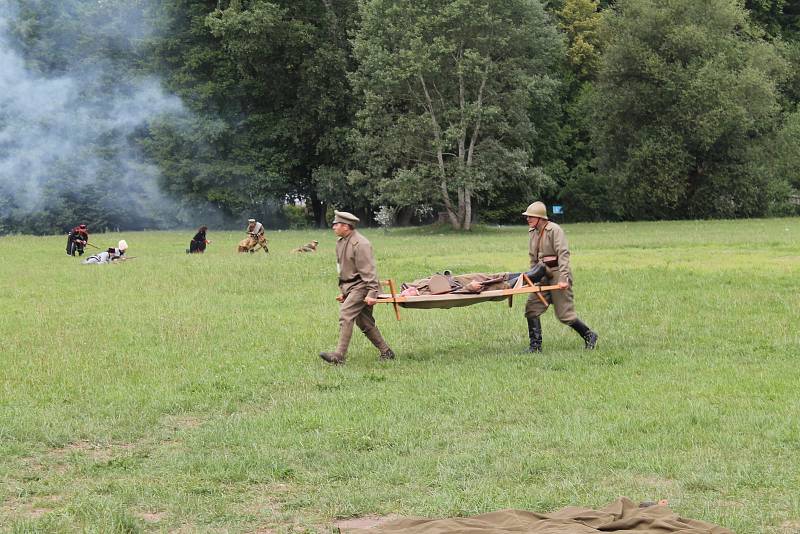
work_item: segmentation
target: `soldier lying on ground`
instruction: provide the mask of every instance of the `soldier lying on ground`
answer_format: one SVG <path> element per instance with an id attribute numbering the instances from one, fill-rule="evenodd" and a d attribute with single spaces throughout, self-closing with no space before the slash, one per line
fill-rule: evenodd
<path id="1" fill-rule="evenodd" d="M 128 248 L 127 242 L 124 240 L 120 240 L 117 248 L 108 248 L 107 250 L 95 255 L 89 257 L 81 262 L 84 264 L 104 264 L 124 259 L 125 254 Z"/>
<path id="2" fill-rule="evenodd" d="M 316 239 L 300 247 L 293 249 L 292 252 L 295 253 L 316 252 L 319 243 Z"/>
<path id="3" fill-rule="evenodd" d="M 489 274 L 485 273 L 471 273 L 459 275 L 452 275 L 447 271 L 443 274 L 437 274 L 427 278 L 419 279 L 409 283 L 403 283 L 401 295 L 408 296 L 454 293 L 458 294 L 471 293 L 479 293 L 486 291 L 512 288 L 517 282 L 522 273 L 516 272 L 505 272 Z M 534 283 L 538 283 L 546 274 L 546 269 L 542 264 L 525 273 Z"/>

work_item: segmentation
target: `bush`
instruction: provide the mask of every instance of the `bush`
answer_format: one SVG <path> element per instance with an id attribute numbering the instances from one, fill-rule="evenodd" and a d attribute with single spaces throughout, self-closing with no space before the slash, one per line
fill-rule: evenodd
<path id="1" fill-rule="evenodd" d="M 306 207 L 292 204 L 285 204 L 283 207 L 283 212 L 288 228 L 293 229 L 304 229 L 310 227 L 313 221 L 311 216 L 310 216 Z"/>

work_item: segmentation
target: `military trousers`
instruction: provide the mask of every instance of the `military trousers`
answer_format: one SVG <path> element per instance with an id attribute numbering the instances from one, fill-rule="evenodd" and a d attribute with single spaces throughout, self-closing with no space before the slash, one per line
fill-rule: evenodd
<path id="1" fill-rule="evenodd" d="M 525 317 L 530 318 L 539 317 L 546 311 L 550 304 L 553 305 L 556 317 L 563 323 L 569 325 L 575 322 L 578 318 L 574 308 L 574 295 L 571 286 L 565 289 L 543 292 L 538 294 L 534 293 L 530 294 L 526 303 L 525 310 Z M 558 281 L 551 278 L 544 278 L 541 285 L 556 285 Z M 542 295 L 549 304 L 544 304 L 536 295 Z"/>
<path id="2" fill-rule="evenodd" d="M 382 353 L 386 352 L 389 348 L 376 325 L 373 315 L 373 307 L 367 305 L 364 301 L 369 292 L 366 288 L 353 288 L 345 297 L 344 301 L 340 306 L 340 313 L 339 322 L 340 328 L 339 341 L 336 352 L 343 357 L 346 355 L 352 335 L 354 324 L 358 326 L 372 344 Z"/>

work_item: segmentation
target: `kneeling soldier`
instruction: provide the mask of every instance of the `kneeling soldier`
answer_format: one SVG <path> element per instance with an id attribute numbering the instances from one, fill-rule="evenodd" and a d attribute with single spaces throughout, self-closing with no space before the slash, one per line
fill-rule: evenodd
<path id="1" fill-rule="evenodd" d="M 375 261 L 371 243 L 354 228 L 359 219 L 350 213 L 336 211 L 332 228 L 337 237 L 336 251 L 340 293 L 336 298 L 341 304 L 339 321 L 340 325 L 339 343 L 334 352 L 321 352 L 320 357 L 327 362 L 334 364 L 344 363 L 355 323 L 370 341 L 379 351 L 381 360 L 390 360 L 396 356 L 384 340 L 373 318 L 373 306 L 380 288 Z"/>

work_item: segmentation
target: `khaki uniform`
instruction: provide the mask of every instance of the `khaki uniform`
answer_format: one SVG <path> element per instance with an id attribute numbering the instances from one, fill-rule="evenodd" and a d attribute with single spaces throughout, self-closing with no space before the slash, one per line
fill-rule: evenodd
<path id="1" fill-rule="evenodd" d="M 558 266 L 552 268 L 548 267 L 548 276 L 542 280 L 542 285 L 555 285 L 563 281 L 569 284 L 568 288 L 556 291 L 550 291 L 542 293 L 548 302 L 553 304 L 556 317 L 563 323 L 570 325 L 575 322 L 578 318 L 574 308 L 574 295 L 572 289 L 572 276 L 570 266 L 570 253 L 564 230 L 557 224 L 549 220 L 540 239 L 540 229 L 529 229 L 529 253 L 531 268 L 547 256 L 556 256 L 558 260 Z M 530 294 L 526 304 L 525 311 L 525 317 L 539 317 L 549 308 L 534 294 Z"/>
<path id="2" fill-rule="evenodd" d="M 293 250 L 292 252 L 297 253 L 316 252 L 318 243 L 313 241 Z"/>
<path id="3" fill-rule="evenodd" d="M 375 347 L 382 353 L 390 350 L 376 325 L 373 315 L 373 307 L 366 304 L 364 300 L 367 296 L 376 298 L 380 289 L 376 265 L 371 244 L 359 231 L 354 230 L 350 235 L 338 239 L 336 246 L 337 266 L 340 293 L 346 298 L 340 306 L 340 336 L 336 352 L 344 357 L 347 352 L 355 323 Z"/>
<path id="4" fill-rule="evenodd" d="M 239 242 L 238 249 L 239 252 L 248 252 L 253 250 L 256 246 L 260 245 L 265 252 L 268 252 L 268 240 L 266 239 L 263 225 L 258 222 L 249 224 L 247 229 L 248 237 Z"/>

